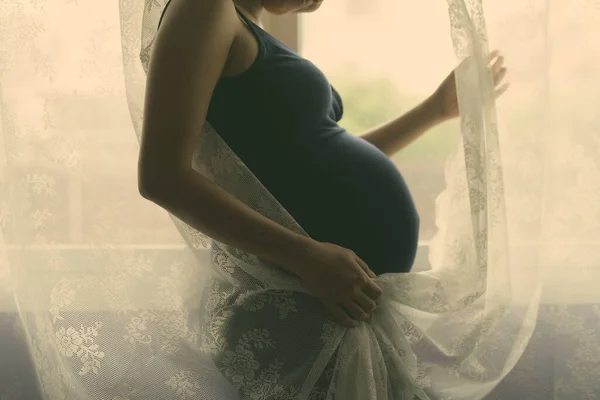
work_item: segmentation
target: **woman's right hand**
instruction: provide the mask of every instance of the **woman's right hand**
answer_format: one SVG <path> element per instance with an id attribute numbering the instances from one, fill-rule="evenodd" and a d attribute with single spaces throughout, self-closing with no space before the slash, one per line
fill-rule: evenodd
<path id="1" fill-rule="evenodd" d="M 329 243 L 316 242 L 305 260 L 306 264 L 298 271 L 302 271 L 300 277 L 307 289 L 312 292 L 331 313 L 336 321 L 348 327 L 356 327 L 360 321 L 367 321 L 376 307 L 376 301 L 382 293 L 381 289 L 374 281 L 375 275 L 364 262 L 351 250 Z"/>

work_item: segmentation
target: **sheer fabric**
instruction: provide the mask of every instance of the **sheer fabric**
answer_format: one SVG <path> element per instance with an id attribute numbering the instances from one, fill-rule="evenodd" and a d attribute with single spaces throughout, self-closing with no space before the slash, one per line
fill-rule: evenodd
<path id="1" fill-rule="evenodd" d="M 590 50 L 598 48 L 595 19 L 600 13 L 594 2 L 581 1 L 577 13 L 570 7 L 551 14 L 556 2 L 507 2 L 484 6 L 481 0 L 448 0 L 448 10 L 458 62 L 464 60 L 457 72 L 461 118 L 462 144 L 446 165 L 447 188 L 437 200 L 438 231 L 430 247 L 431 271 L 406 274 L 388 274 L 376 278 L 384 292 L 372 320 L 352 330 L 338 326 L 296 279 L 256 257 L 213 240 L 141 199 L 136 192 L 136 138 L 141 132 L 145 81 L 158 21 L 167 0 L 121 1 L 112 5 L 112 20 L 92 24 L 94 13 L 108 5 L 52 0 L 39 1 L 13 0 L 0 6 L 0 121 L 2 145 L 0 306 L 15 317 L 15 330 L 28 347 L 44 399 L 378 399 L 479 399 L 485 397 L 518 362 L 535 326 L 543 281 L 556 283 L 575 274 L 591 276 L 598 268 L 595 241 L 599 237 L 597 119 L 588 101 L 598 98 L 597 86 L 585 84 L 598 62 L 559 65 L 555 60 L 567 54 L 575 58 L 572 44 L 584 38 Z M 199 136 L 193 162 L 195 169 L 262 214 L 297 232 L 305 233 L 207 124 Z M 503 49 L 517 73 L 512 85 L 517 101 L 498 110 L 487 65 L 490 38 Z M 89 93 L 109 98 L 115 114 L 97 115 Z M 585 16 L 589 24 L 576 24 L 563 37 L 562 18 Z M 594 295 L 591 285 L 581 285 L 576 293 L 565 294 L 561 302 Z M 66 57 L 58 42 L 68 39 L 85 51 Z M 161 237 L 140 234 L 139 224 L 160 228 Z M 63 92 L 74 94 L 81 101 L 64 101 Z M 121 59 L 115 60 L 114 46 L 121 42 Z M 111 152 L 97 154 L 100 141 Z M 496 31 L 485 27 L 490 15 Z M 89 198 L 80 198 L 85 185 Z"/>

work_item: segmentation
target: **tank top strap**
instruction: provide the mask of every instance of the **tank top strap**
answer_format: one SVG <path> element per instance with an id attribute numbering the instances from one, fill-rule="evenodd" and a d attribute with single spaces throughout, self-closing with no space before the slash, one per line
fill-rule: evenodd
<path id="1" fill-rule="evenodd" d="M 246 16 L 244 14 L 236 5 L 235 7 L 236 11 L 251 33 L 254 37 L 257 42 L 259 49 L 257 61 L 263 58 L 267 51 L 268 46 L 267 43 L 269 40 L 269 34 L 265 31 L 259 26 Z"/>
<path id="2" fill-rule="evenodd" d="M 261 30 L 258 25 L 251 20 L 246 16 L 244 14 L 236 5 L 235 7 L 236 11 L 240 17 L 248 27 L 255 36 L 260 40 L 261 34 Z"/>
<path id="3" fill-rule="evenodd" d="M 159 29 L 166 11 L 169 6 L 171 2 L 171 0 L 168 0 L 164 7 L 160 17 L 159 22 L 157 27 L 157 31 Z"/>

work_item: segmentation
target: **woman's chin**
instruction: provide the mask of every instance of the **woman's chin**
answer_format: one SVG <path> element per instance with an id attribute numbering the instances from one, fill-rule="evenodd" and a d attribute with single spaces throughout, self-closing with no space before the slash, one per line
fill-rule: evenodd
<path id="1" fill-rule="evenodd" d="M 293 12 L 294 10 L 287 7 L 276 4 L 267 4 L 269 3 L 264 1 L 263 6 L 266 11 L 271 14 L 280 16 L 283 15 Z"/>
<path id="2" fill-rule="evenodd" d="M 287 1 L 283 0 L 263 0 L 262 4 L 265 10 L 270 13 L 279 16 L 292 13 L 308 13 L 316 11 L 322 5 L 322 0 L 312 1 L 309 5 L 305 5 L 304 2 L 296 0 Z"/>
<path id="3" fill-rule="evenodd" d="M 321 7 L 322 2 L 317 2 L 319 3 L 315 3 L 308 7 L 297 11 L 299 13 L 311 13 L 317 10 Z"/>

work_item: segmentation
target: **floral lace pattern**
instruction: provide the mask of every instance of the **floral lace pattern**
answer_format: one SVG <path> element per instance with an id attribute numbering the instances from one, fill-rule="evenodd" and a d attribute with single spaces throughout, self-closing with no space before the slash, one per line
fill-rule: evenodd
<path id="1" fill-rule="evenodd" d="M 108 7 L 105 3 L 68 0 L 16 0 L 0 4 L 0 157 L 0 304 L 15 321 L 12 335 L 27 345 L 41 393 L 45 399 L 341 400 L 400 399 L 472 400 L 485 397 L 515 367 L 535 363 L 523 354 L 536 324 L 542 279 L 561 301 L 540 321 L 571 344 L 567 374 L 555 386 L 563 398 L 598 398 L 598 306 L 584 318 L 565 304 L 570 299 L 600 305 L 584 284 L 594 279 L 600 257 L 594 242 L 600 235 L 598 140 L 596 111 L 584 107 L 599 96 L 588 83 L 571 80 L 581 99 L 575 113 L 563 99 L 573 97 L 573 89 L 554 82 L 552 75 L 592 79 L 594 74 L 551 63 L 570 51 L 552 32 L 565 20 L 578 22 L 562 32 L 584 38 L 591 50 L 600 47 L 595 31 L 600 10 L 585 0 L 557 14 L 558 2 L 486 5 L 480 0 L 448 0 L 452 39 L 458 59 L 468 59 L 457 71 L 463 145 L 446 167 L 447 187 L 437 200 L 438 231 L 430 246 L 431 271 L 378 276 L 384 294 L 370 322 L 349 331 L 334 323 L 317 300 L 293 276 L 259 258 L 216 241 L 142 200 L 136 190 L 135 162 L 142 125 L 145 84 L 157 28 L 166 0 L 120 0 L 112 5 L 113 20 L 99 22 L 95 15 Z M 259 213 L 300 234 L 307 234 L 207 124 L 195 145 L 193 168 Z M 517 65 L 522 102 L 503 115 L 496 104 L 486 61 L 492 39 L 534 59 Z M 0 387 L 1 400 L 29 396 L 26 385 L 19 381 Z M 77 35 L 62 36 L 55 14 L 75 15 Z M 97 95 L 114 112 L 102 119 L 95 115 Z M 52 44 L 65 40 L 70 44 L 68 55 L 58 57 Z M 142 222 L 153 226 L 152 234 L 134 234 L 132 227 Z M 110 142 L 111 155 L 96 151 L 99 141 Z M 544 274 L 534 268 L 524 270 L 527 263 L 545 268 Z M 578 274 L 560 274 L 567 264 Z M 77 102 L 64 97 L 65 91 L 75 95 Z M 489 14 L 499 17 L 488 27 Z M 531 245 L 516 244 L 531 239 L 538 242 Z M 567 286 L 581 289 L 567 293 Z"/>

